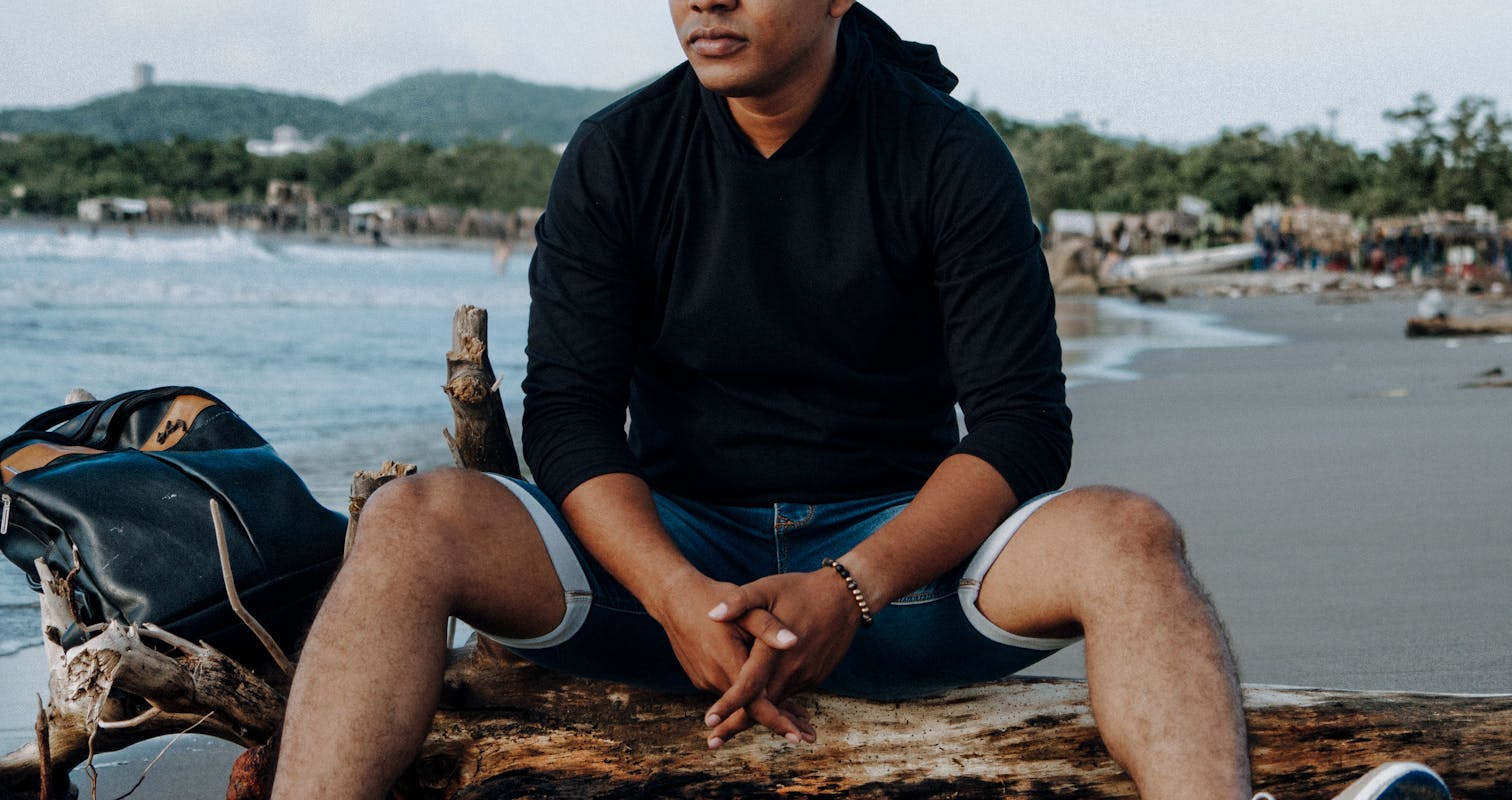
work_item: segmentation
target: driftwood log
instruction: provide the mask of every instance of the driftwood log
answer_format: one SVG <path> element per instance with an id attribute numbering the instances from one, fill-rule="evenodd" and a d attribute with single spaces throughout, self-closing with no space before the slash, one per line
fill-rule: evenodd
<path id="1" fill-rule="evenodd" d="M 451 351 L 447 353 L 447 380 L 444 389 L 451 402 L 457 435 L 446 434 L 455 462 L 460 466 L 520 478 L 521 470 L 498 388 L 498 383 L 487 354 L 487 310 L 465 305 L 458 308 L 454 315 Z"/>
<path id="2" fill-rule="evenodd" d="M 1407 338 L 1512 335 L 1512 315 L 1503 314 L 1483 317 L 1413 317 L 1408 320 L 1405 331 Z"/>
<path id="3" fill-rule="evenodd" d="M 504 798 L 772 798 L 809 797 L 846 798 L 1134 798 L 1134 786 L 1106 754 L 1093 724 L 1083 681 L 1053 679 L 1007 680 L 902 703 L 871 702 L 821 695 L 806 698 L 821 739 L 814 745 L 792 745 L 771 735 L 749 732 L 716 752 L 705 750 L 701 719 L 706 699 L 671 697 L 602 682 L 568 678 L 513 659 L 487 641 L 457 651 L 447 673 L 442 707 L 417 762 L 399 789 L 403 797 Z M 1441 771 L 1460 800 L 1504 800 L 1512 795 L 1512 697 L 1356 692 L 1249 686 L 1245 694 L 1257 786 L 1285 797 L 1326 799 L 1384 760 L 1420 760 Z"/>

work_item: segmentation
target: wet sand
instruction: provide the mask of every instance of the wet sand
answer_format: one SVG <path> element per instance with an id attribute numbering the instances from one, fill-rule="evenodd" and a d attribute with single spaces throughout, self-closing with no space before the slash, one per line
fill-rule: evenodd
<path id="1" fill-rule="evenodd" d="M 1416 301 L 1408 294 L 1378 294 L 1359 304 L 1322 304 L 1313 296 L 1176 300 L 1170 307 L 1222 315 L 1230 326 L 1288 337 L 1283 344 L 1261 347 L 1151 351 L 1129 365 L 1142 380 L 1077 387 L 1071 393 L 1077 439 L 1072 484 L 1113 483 L 1144 491 L 1163 501 L 1186 529 L 1191 559 L 1227 624 L 1246 682 L 1370 689 L 1512 693 L 1512 407 L 1512 389 L 1461 389 L 1481 372 L 1499 366 L 1512 371 L 1512 340 L 1406 340 L 1401 330 Z M 186 737 L 155 767 L 133 799 L 222 797 L 235 747 L 200 737 Z M 0 673 L 32 684 L 24 691 L 8 691 L 0 715 L 6 740 L 24 737 L 36 708 L 30 694 L 45 690 L 40 649 L 0 659 Z M 167 740 L 100 757 L 101 798 L 125 793 Z M 1044 674 L 1081 675 L 1079 646 L 1040 665 Z M 88 792 L 88 778 L 76 772 L 75 781 Z"/>
<path id="2" fill-rule="evenodd" d="M 1165 503 L 1186 530 L 1190 558 L 1227 624 L 1245 682 L 1348 688 L 1467 692 L 1512 692 L 1512 400 L 1512 388 L 1461 388 L 1495 366 L 1512 371 L 1512 339 L 1407 340 L 1402 330 L 1417 301 L 1408 293 L 1368 295 L 1368 302 L 1321 304 L 1314 295 L 1177 301 L 1171 307 L 1219 313 L 1235 328 L 1285 335 L 1289 341 L 1270 347 L 1153 351 L 1133 362 L 1140 381 L 1080 387 L 1071 393 L 1077 439 L 1071 484 L 1112 483 L 1144 491 Z M 1040 666 L 1048 674 L 1081 675 L 1079 647 Z"/>

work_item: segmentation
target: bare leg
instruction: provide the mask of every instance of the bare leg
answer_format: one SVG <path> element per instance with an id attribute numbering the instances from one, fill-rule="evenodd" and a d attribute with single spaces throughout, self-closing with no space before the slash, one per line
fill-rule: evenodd
<path id="1" fill-rule="evenodd" d="M 544 634 L 556 626 L 565 612 L 565 598 L 544 546 L 526 511 L 498 481 L 479 473 L 443 470 L 391 483 L 373 496 L 363 511 L 354 549 L 324 602 L 300 658 L 286 715 L 274 798 L 380 798 L 414 756 L 435 712 L 444 667 L 446 618 L 452 614 L 481 629 L 502 635 L 527 637 Z"/>
<path id="2" fill-rule="evenodd" d="M 1181 536 L 1173 520 L 1152 500 L 1111 488 L 1076 489 L 1046 504 L 1015 534 L 985 578 L 978 605 L 986 616 L 1005 630 L 1028 636 L 1063 636 L 1085 632 L 1088 682 L 1094 716 L 1109 752 L 1129 772 L 1145 800 L 1249 798 L 1249 770 L 1244 722 L 1233 660 L 1217 616 L 1187 565 Z"/>

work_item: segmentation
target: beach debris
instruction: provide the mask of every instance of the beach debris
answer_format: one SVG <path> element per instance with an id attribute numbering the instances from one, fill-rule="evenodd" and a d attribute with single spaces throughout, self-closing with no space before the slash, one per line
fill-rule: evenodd
<path id="1" fill-rule="evenodd" d="M 1426 292 L 1420 299 L 1417 305 L 1417 314 L 1418 318 L 1435 319 L 1445 319 L 1448 315 L 1448 305 L 1445 296 L 1441 290 L 1436 287 Z"/>
<path id="2" fill-rule="evenodd" d="M 85 628 L 88 639 L 68 649 L 61 644 L 63 631 L 80 624 L 71 602 L 73 573 L 57 577 L 42 559 L 38 559 L 37 573 L 41 581 L 42 632 L 49 671 L 45 742 L 32 742 L 0 758 L 0 797 L 37 796 L 44 754 L 51 767 L 48 781 L 53 790 L 68 786 L 68 771 L 100 753 L 109 752 L 159 736 L 179 734 L 189 729 L 250 747 L 267 740 L 276 731 L 282 715 L 284 692 L 264 678 L 207 645 L 193 643 L 148 624 L 130 625 L 117 621 Z"/>
<path id="3" fill-rule="evenodd" d="M 498 388 L 499 384 L 487 355 L 487 310 L 464 304 L 454 313 L 451 350 L 446 354 L 448 377 L 444 389 L 453 409 L 456 437 L 449 432 L 444 433 L 452 449 L 456 465 L 517 478 L 522 474 Z"/>
<path id="4" fill-rule="evenodd" d="M 357 526 L 361 511 L 370 495 L 383 485 L 397 478 L 415 474 L 417 470 L 416 465 L 401 462 L 385 461 L 378 471 L 359 471 L 354 474 L 349 494 L 348 523 L 343 553 L 343 560 L 350 554 L 355 538 Z M 448 441 L 452 441 L 449 433 L 445 431 Z"/>
<path id="5" fill-rule="evenodd" d="M 1497 366 L 1477 374 L 1476 380 L 1462 384 L 1461 388 L 1512 388 L 1512 378 L 1505 377 L 1503 367 Z"/>
<path id="6" fill-rule="evenodd" d="M 1495 336 L 1512 334 L 1512 313 L 1474 317 L 1464 317 L 1453 316 L 1430 317 L 1419 316 L 1408 319 L 1405 333 L 1408 338 L 1435 337 Z"/>

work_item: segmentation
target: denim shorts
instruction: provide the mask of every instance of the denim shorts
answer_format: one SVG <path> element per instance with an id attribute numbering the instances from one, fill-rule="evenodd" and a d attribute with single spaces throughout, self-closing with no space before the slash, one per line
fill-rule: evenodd
<path id="1" fill-rule="evenodd" d="M 1058 492 L 1027 501 L 987 539 L 971 559 L 875 613 L 875 624 L 860 629 L 846 655 L 820 688 L 831 693 L 883 701 L 937 693 L 946 689 L 1006 677 L 1078 640 L 1021 637 L 994 626 L 975 606 L 982 578 L 1024 520 Z M 588 554 L 552 503 L 532 483 L 499 477 L 525 506 L 540 531 L 566 595 L 567 610 L 561 623 L 550 633 L 530 639 L 497 639 L 524 659 L 561 672 L 677 693 L 696 691 L 682 669 L 662 629 L 637 600 Z M 718 506 L 653 492 L 656 508 L 665 529 L 691 564 L 713 579 L 741 584 L 775 573 L 812 571 L 821 567 L 822 558 L 843 554 L 901 512 L 912 498 L 913 492 L 822 505 L 780 503 L 758 507 Z"/>

